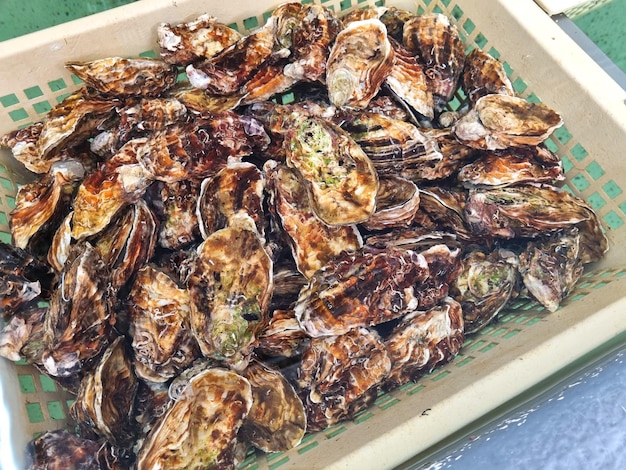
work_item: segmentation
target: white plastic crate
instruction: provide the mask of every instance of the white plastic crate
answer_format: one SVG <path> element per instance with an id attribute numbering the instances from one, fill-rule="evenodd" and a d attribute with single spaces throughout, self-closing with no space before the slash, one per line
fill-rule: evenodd
<path id="1" fill-rule="evenodd" d="M 511 399 L 626 330 L 626 249 L 626 166 L 623 157 L 626 134 L 626 94 L 531 0 L 411 0 L 385 2 L 411 11 L 444 13 L 454 20 L 469 47 L 480 47 L 503 60 L 519 96 L 542 101 L 561 113 L 566 124 L 553 135 L 547 144 L 563 158 L 568 187 L 594 206 L 607 230 L 611 248 L 605 259 L 587 269 L 575 291 L 557 312 L 550 314 L 531 301 L 520 301 L 501 314 L 499 322 L 468 338 L 459 356 L 451 363 L 416 382 L 380 396 L 376 404 L 353 420 L 306 437 L 298 448 L 279 454 L 250 456 L 240 467 L 245 469 L 390 468 L 414 456 Z M 63 66 L 66 61 L 94 59 L 112 55 L 133 56 L 156 50 L 156 26 L 160 21 L 181 22 L 207 12 L 243 31 L 264 23 L 267 14 L 281 1 L 265 0 L 226 2 L 211 0 L 152 0 L 135 3 L 3 43 L 0 49 L 0 134 L 38 120 L 55 104 L 79 85 Z M 58 390 L 54 383 L 31 367 L 0 359 L 0 420 L 4 427 L 0 437 L 0 461 L 9 468 L 23 468 L 23 448 L 36 433 L 65 426 L 70 396 Z M 8 220 L 17 186 L 29 176 L 11 158 L 8 151 L 0 154 L 0 239 L 10 241 Z M 338 12 L 363 7 L 374 2 L 358 0 L 330 0 L 320 2 Z"/>

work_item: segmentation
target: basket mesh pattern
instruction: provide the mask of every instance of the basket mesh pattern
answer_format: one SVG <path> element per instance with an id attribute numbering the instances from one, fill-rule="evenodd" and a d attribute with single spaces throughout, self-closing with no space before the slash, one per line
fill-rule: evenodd
<path id="1" fill-rule="evenodd" d="M 508 309 L 499 315 L 498 321 L 467 339 L 459 355 L 450 363 L 433 371 L 416 382 L 407 384 L 391 392 L 381 393 L 373 406 L 362 412 L 352 421 L 342 423 L 320 432 L 308 435 L 297 448 L 287 452 L 268 455 L 252 451 L 240 465 L 241 469 L 252 470 L 263 468 L 275 469 L 300 458 L 306 459 L 307 452 L 337 440 L 345 433 L 359 433 L 358 427 L 379 414 L 391 412 L 396 405 L 457 374 L 463 374 L 464 368 L 473 362 L 490 355 L 497 355 L 507 341 L 518 335 L 532 336 L 534 328 L 540 328 L 547 315 L 542 306 L 530 300 L 524 299 L 513 302 Z M 610 239 L 613 232 L 623 230 L 626 219 L 626 195 L 622 186 L 602 168 L 602 164 L 567 130 L 567 122 L 547 142 L 547 146 L 562 158 L 567 177 L 566 189 L 587 200 L 601 217 Z M 68 407 L 71 403 L 71 396 L 60 389 L 55 383 L 35 369 L 22 363 L 15 363 L 14 368 L 23 398 L 23 405 L 31 423 L 30 433 L 34 436 L 46 430 L 70 425 L 68 419 Z M 23 127 L 42 118 L 54 106 L 82 84 L 75 76 L 67 73 L 52 78 L 45 84 L 31 84 L 0 97 L 0 119 L 13 121 L 15 127 Z M 452 0 L 420 0 L 417 13 L 436 12 L 447 14 L 457 26 L 469 50 L 478 46 L 502 61 L 517 93 L 530 101 L 538 102 L 542 100 L 500 54 L 497 43 L 484 36 L 458 3 Z M 10 213 L 15 205 L 15 195 L 20 183 L 27 181 L 23 174 L 0 161 L 0 240 L 10 242 Z M 626 275 L 626 267 L 613 267 L 598 271 L 589 271 L 584 274 L 575 290 L 563 305 L 579 301 L 595 290 L 602 289 Z M 320 0 L 319 2 L 340 13 L 371 5 L 382 5 L 383 1 L 371 2 L 364 0 Z M 230 25 L 242 32 L 249 31 L 263 24 L 272 11 L 244 19 Z M 451 109 L 459 108 L 466 98 L 459 92 L 451 102 Z M 139 56 L 155 56 L 156 51 L 138 51 Z M 428 408 L 424 407 L 414 413 L 428 413 Z M 290 94 L 277 98 L 289 102 Z"/>

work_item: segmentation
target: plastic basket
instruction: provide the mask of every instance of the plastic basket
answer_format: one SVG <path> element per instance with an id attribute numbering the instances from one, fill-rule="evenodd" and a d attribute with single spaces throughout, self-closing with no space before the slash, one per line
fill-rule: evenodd
<path id="1" fill-rule="evenodd" d="M 409 11 L 446 13 L 458 26 L 469 48 L 479 46 L 503 61 L 519 96 L 542 101 L 562 113 L 565 123 L 548 141 L 549 147 L 561 156 L 566 170 L 568 189 L 587 200 L 597 211 L 606 228 L 612 249 L 603 261 L 588 267 L 574 292 L 557 312 L 549 314 L 533 301 L 518 301 L 500 315 L 500 321 L 468 338 L 456 360 L 415 382 L 380 396 L 374 405 L 353 420 L 307 436 L 298 447 L 288 452 L 268 455 L 252 454 L 240 465 L 244 469 L 392 468 L 433 445 L 550 376 L 626 330 L 626 249 L 626 165 L 622 157 L 626 134 L 626 92 L 616 84 L 531 0 L 500 0 L 487 3 L 481 0 L 387 1 Z M 41 119 L 47 111 L 80 84 L 63 66 L 66 61 L 93 59 L 113 55 L 131 56 L 154 54 L 157 23 L 164 21 L 180 22 L 208 12 L 243 32 L 262 24 L 278 0 L 228 2 L 191 0 L 153 0 L 131 4 L 3 43 L 0 52 L 0 134 Z M 5 428 L 0 435 L 0 457 L 7 468 L 24 468 L 24 446 L 36 433 L 67 426 L 69 396 L 49 379 L 27 365 L 0 359 L 0 420 Z M 0 154 L 0 240 L 10 241 L 9 219 L 18 185 L 29 177 L 12 159 L 7 151 Z M 339 13 L 374 3 L 362 0 L 329 0 L 320 2 Z"/>

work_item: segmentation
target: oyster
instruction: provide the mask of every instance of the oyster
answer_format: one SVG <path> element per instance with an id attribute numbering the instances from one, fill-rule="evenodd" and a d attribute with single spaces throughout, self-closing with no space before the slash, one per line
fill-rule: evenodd
<path id="1" fill-rule="evenodd" d="M 468 187 L 475 186 L 501 187 L 514 184 L 533 183 L 555 183 L 566 180 L 561 160 L 546 162 L 539 154 L 549 152 L 548 149 L 537 147 L 512 147 L 503 151 L 485 152 L 477 159 L 461 168 L 458 173 L 457 180 Z"/>
<path id="2" fill-rule="evenodd" d="M 256 351 L 262 354 L 272 357 L 280 356 L 287 357 L 294 357 L 300 354 L 305 346 L 308 335 L 302 330 L 293 310 L 274 310 L 267 324 L 259 334 Z"/>
<path id="3" fill-rule="evenodd" d="M 305 187 L 299 180 L 295 171 L 274 161 L 268 161 L 264 166 L 264 170 L 268 183 L 268 189 L 270 196 L 270 209 L 287 236 L 298 269 L 307 279 L 334 257 L 343 251 L 354 251 L 362 246 L 362 239 L 358 230 L 355 225 L 329 226 L 316 216 L 310 204 Z"/>
<path id="4" fill-rule="evenodd" d="M 84 243 L 74 246 L 62 273 L 59 288 L 53 293 L 50 303 L 49 312 L 46 317 L 44 342 L 45 350 L 42 357 L 43 364 L 50 375 L 62 377 L 72 376 L 91 365 L 108 346 L 112 340 L 115 317 L 112 312 L 109 287 L 109 274 L 96 249 L 88 243 Z"/>
<path id="5" fill-rule="evenodd" d="M 253 397 L 250 384 L 247 379 L 232 371 L 212 368 L 201 372 L 190 379 L 188 384 L 179 398 L 157 422 L 146 438 L 138 454 L 136 464 L 137 470 L 164 468 L 171 469 L 210 468 L 230 468 L 235 466 L 233 455 L 237 434 L 252 405 Z"/>
<path id="6" fill-rule="evenodd" d="M 4 135 L 0 136 L 0 148 L 5 147 L 10 149 L 14 158 L 25 166 L 30 171 L 36 173 L 46 173 L 52 163 L 41 159 L 37 143 L 44 125 L 44 122 L 37 122 L 23 128 L 15 130 Z"/>
<path id="7" fill-rule="evenodd" d="M 36 330 L 42 330 L 47 311 L 47 307 L 31 307 L 20 309 L 19 313 L 12 315 L 9 320 L 0 330 L 0 357 L 4 357 L 12 361 L 18 361 L 23 358 L 22 349 L 37 335 Z"/>
<path id="8" fill-rule="evenodd" d="M 252 406 L 241 428 L 241 435 L 256 447 L 266 452 L 277 452 L 286 451 L 298 445 L 304 436 L 306 428 L 306 412 L 303 404 L 293 387 L 278 370 L 271 369 L 257 360 L 251 362 L 242 374 L 250 383 L 252 390 Z"/>
<path id="9" fill-rule="evenodd" d="M 82 379 L 78 394 L 75 401 L 70 409 L 70 415 L 81 425 L 89 425 L 88 429 L 94 429 L 114 445 L 124 448 L 129 448 L 134 441 L 135 433 L 133 416 L 134 410 L 134 400 L 138 384 L 124 337 L 119 336 L 106 350 L 94 370 Z"/>
<path id="10" fill-rule="evenodd" d="M 495 189 L 470 191 L 464 210 L 467 224 L 476 235 L 504 238 L 525 237 L 536 237 L 592 220 L 594 216 L 590 207 L 581 199 L 562 189 L 547 185 L 522 185 Z"/>
<path id="11" fill-rule="evenodd" d="M 465 144 L 478 149 L 491 150 L 505 149 L 509 147 L 532 145 L 538 145 L 547 139 L 553 131 L 563 125 L 563 120 L 559 114 L 543 103 L 533 103 L 518 97 L 500 94 L 488 94 L 478 99 L 472 109 L 455 123 L 452 129 L 456 137 Z"/>
<path id="12" fill-rule="evenodd" d="M 370 329 L 358 327 L 343 335 L 313 338 L 302 355 L 298 376 L 296 381 L 298 392 L 301 397 L 307 412 L 307 431 L 319 431 L 344 419 L 349 419 L 372 403 L 376 399 L 379 386 L 387 376 L 391 368 L 391 362 L 386 349 L 378 334 Z"/>
<path id="13" fill-rule="evenodd" d="M 377 19 L 368 19 L 350 23 L 338 34 L 329 54 L 326 66 L 326 82 L 331 103 L 338 107 L 345 106 L 359 108 L 364 108 L 377 93 L 390 72 L 394 62 L 394 51 L 387 37 L 385 25 Z"/>
<path id="14" fill-rule="evenodd" d="M 419 58 L 425 67 L 424 71 L 428 79 L 433 96 L 436 112 L 440 112 L 452 97 L 457 88 L 459 79 L 463 71 L 465 60 L 465 47 L 456 28 L 444 14 L 433 13 L 420 15 L 407 19 L 403 29 L 403 43 L 405 47 Z"/>
<path id="15" fill-rule="evenodd" d="M 69 255 L 72 243 L 71 230 L 72 232 L 71 222 L 73 215 L 73 211 L 70 211 L 62 221 L 53 236 L 50 245 L 48 253 L 46 257 L 46 261 L 55 272 L 61 272 Z"/>
<path id="16" fill-rule="evenodd" d="M 130 141 L 122 147 L 116 155 L 104 163 L 100 168 L 86 176 L 79 187 L 74 200 L 74 213 L 72 219 L 72 238 L 79 240 L 98 233 L 108 225 L 121 208 L 138 200 L 144 193 L 153 180 L 151 175 L 138 163 L 139 155 L 150 152 L 146 138 L 139 138 Z"/>
<path id="17" fill-rule="evenodd" d="M 206 239 L 214 232 L 227 226 L 227 222 L 230 217 L 239 212 L 247 213 L 254 221 L 258 232 L 262 237 L 265 231 L 264 224 L 263 198 L 264 180 L 261 172 L 253 163 L 243 162 L 235 162 L 229 161 L 226 167 L 219 171 L 215 176 L 205 179 L 201 185 L 196 208 L 196 214 L 202 238 Z"/>
<path id="18" fill-rule="evenodd" d="M 391 39 L 391 43 L 394 50 L 395 61 L 385 82 L 394 93 L 407 104 L 420 114 L 427 118 L 432 120 L 434 117 L 434 99 L 423 67 L 416 56 L 412 54 L 401 44 L 395 40 Z"/>
<path id="19" fill-rule="evenodd" d="M 242 96 L 237 95 L 227 96 L 209 94 L 204 90 L 190 86 L 187 82 L 182 82 L 166 92 L 171 97 L 175 98 L 185 106 L 188 112 L 208 119 L 214 113 L 218 114 L 223 112 L 232 110 L 241 104 Z"/>
<path id="20" fill-rule="evenodd" d="M 438 186 L 420 187 L 420 206 L 413 223 L 436 230 L 445 231 L 452 231 L 460 240 L 472 242 L 477 240 L 475 235 L 466 221 L 465 210 L 467 193 L 457 188 Z M 480 240 L 482 245 L 486 240 Z"/>
<path id="21" fill-rule="evenodd" d="M 561 303 L 571 291 L 583 273 L 583 263 L 581 257 L 581 239 L 578 228 L 573 227 L 530 242 L 524 251 L 519 257 L 519 272 L 525 286 L 530 294 L 550 312 L 556 311 Z"/>
<path id="22" fill-rule="evenodd" d="M 258 102 L 262 102 L 269 99 L 273 96 L 288 90 L 300 80 L 296 77 L 285 74 L 285 71 L 289 64 L 286 58 L 276 63 L 272 62 L 266 64 L 262 67 L 242 86 L 241 93 L 242 97 L 241 104 L 249 104 Z"/>
<path id="23" fill-rule="evenodd" d="M 119 129 L 122 134 L 119 138 L 124 139 L 126 135 L 134 132 L 139 133 L 146 131 L 153 131 L 160 130 L 175 123 L 184 121 L 187 116 L 187 109 L 183 103 L 174 97 L 169 97 L 165 98 L 159 97 L 157 98 L 142 98 L 136 103 L 132 103 L 124 107 L 118 111 L 120 118 Z"/>
<path id="24" fill-rule="evenodd" d="M 65 67 L 89 86 L 102 94 L 114 97 L 157 96 L 173 86 L 176 81 L 178 72 L 176 67 L 161 60 L 149 58 L 137 58 L 110 57 L 86 62 L 68 62 Z"/>
<path id="25" fill-rule="evenodd" d="M 463 270 L 452 285 L 451 296 L 461 304 L 466 334 L 474 333 L 492 321 L 502 309 L 517 292 L 518 275 L 517 270 L 517 257 L 510 251 L 500 248 L 488 253 L 476 250 L 470 251 L 462 260 Z"/>
<path id="26" fill-rule="evenodd" d="M 488 94 L 499 94 L 515 96 L 515 92 L 511 83 L 501 62 L 479 48 L 475 48 L 467 55 L 463 72 L 462 81 L 462 86 L 471 104 L 474 105 L 479 98 Z"/>
<path id="27" fill-rule="evenodd" d="M 129 334 L 132 339 L 132 348 L 134 355 L 135 371 L 140 378 L 154 382 L 164 382 L 176 376 L 192 363 L 200 355 L 197 344 L 190 329 L 190 299 L 187 290 L 179 287 L 175 281 L 164 272 L 151 265 L 146 265 L 138 271 L 128 297 L 130 304 L 130 323 Z"/>
<path id="28" fill-rule="evenodd" d="M 228 227 L 212 233 L 197 249 L 198 256 L 187 280 L 187 285 L 191 300 L 191 328 L 204 356 L 224 361 L 240 371 L 247 365 L 258 333 L 267 318 L 267 310 L 272 290 L 272 263 L 264 248 L 260 237 L 251 218 L 244 214 L 240 213 L 230 218 Z"/>
<path id="29" fill-rule="evenodd" d="M 174 401 L 169 394 L 169 383 L 151 382 L 139 379 L 137 391 L 135 397 L 135 413 L 134 417 L 137 424 L 138 441 L 134 447 L 136 449 L 140 448 L 146 435 L 153 428 L 156 421 L 162 417 L 167 411 Z"/>
<path id="30" fill-rule="evenodd" d="M 376 200 L 376 212 L 362 225 L 369 230 L 379 230 L 391 227 L 395 227 L 406 226 L 411 224 L 418 209 L 420 200 L 418 187 L 412 182 L 400 177 L 387 176 L 379 178 L 379 188 Z"/>
<path id="31" fill-rule="evenodd" d="M 385 383 L 386 388 L 392 388 L 416 380 L 421 376 L 432 371 L 435 367 L 452 359 L 460 350 L 464 340 L 464 325 L 461 305 L 448 296 L 440 304 L 426 311 L 414 311 L 405 316 L 384 341 L 391 363 L 391 369 Z"/>
<path id="32" fill-rule="evenodd" d="M 414 14 L 405 10 L 397 8 L 393 6 L 388 6 L 390 7 L 378 8 L 376 9 L 381 13 L 379 19 L 385 24 L 389 36 L 399 42 L 403 41 L 404 24 L 416 16 Z"/>
<path id="33" fill-rule="evenodd" d="M 185 66 L 193 62 L 210 58 L 241 39 L 241 34 L 235 30 L 221 23 L 215 18 L 206 13 L 189 22 L 173 25 L 166 23 L 159 24 L 157 28 L 157 35 L 161 59 L 168 63 Z"/>
<path id="34" fill-rule="evenodd" d="M 52 225 L 54 227 L 60 220 L 64 218 L 69 209 L 70 202 L 77 184 L 84 176 L 85 171 L 83 166 L 77 161 L 65 161 L 52 164 L 48 173 L 37 181 L 25 185 L 20 188 L 16 197 L 15 206 L 11 213 L 11 231 L 14 243 L 17 247 L 25 249 L 34 235 L 41 231 L 45 231 L 46 226 Z"/>
<path id="35" fill-rule="evenodd" d="M 341 335 L 355 328 L 374 325 L 395 319 L 418 307 L 418 295 L 421 284 L 430 276 L 429 267 L 423 255 L 410 251 L 389 247 L 381 250 L 367 246 L 355 252 L 341 254 L 312 276 L 307 286 L 303 288 L 294 307 L 296 317 L 306 333 L 313 337 Z"/>
<path id="36" fill-rule="evenodd" d="M 378 186 L 378 179 L 376 171 L 371 161 L 355 141 L 342 129 L 319 118 L 311 117 L 300 121 L 290 131 L 286 139 L 287 165 L 295 169 L 305 186 L 309 195 L 311 206 L 319 218 L 329 225 L 346 225 L 361 222 L 368 219 L 375 210 L 375 203 Z"/>

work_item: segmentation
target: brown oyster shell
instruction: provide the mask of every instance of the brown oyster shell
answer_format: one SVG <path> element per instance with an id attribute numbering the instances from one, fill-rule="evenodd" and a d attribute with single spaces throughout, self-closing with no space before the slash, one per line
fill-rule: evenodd
<path id="1" fill-rule="evenodd" d="M 0 136 L 0 148 L 5 147 L 10 149 L 14 158 L 25 166 L 30 171 L 36 173 L 46 173 L 52 163 L 41 159 L 37 143 L 44 124 L 43 122 L 37 122 L 23 128 L 15 130 Z"/>
<path id="2" fill-rule="evenodd" d="M 108 346 L 111 342 L 115 317 L 112 312 L 110 294 L 108 287 L 109 279 L 108 270 L 94 247 L 85 242 L 74 247 L 62 273 L 60 286 L 51 297 L 49 312 L 46 318 L 44 342 L 45 350 L 42 357 L 43 364 L 49 375 L 63 377 L 72 376 L 91 365 L 94 361 Z"/>
<path id="3" fill-rule="evenodd" d="M 240 213 L 230 218 L 228 227 L 217 231 L 210 235 L 197 249 L 198 256 L 187 280 L 187 285 L 191 300 L 191 328 L 204 356 L 224 361 L 233 367 L 241 370 L 247 365 L 259 331 L 267 317 L 267 310 L 272 290 L 272 262 L 265 251 L 260 237 L 251 218 L 245 214 Z"/>
<path id="4" fill-rule="evenodd" d="M 519 257 L 519 272 L 522 278 L 524 285 L 530 294 L 550 312 L 556 311 L 564 299 L 568 296 L 583 273 L 583 264 L 581 256 L 581 238 L 578 228 L 574 227 L 569 229 L 529 242 L 525 250 Z"/>
<path id="5" fill-rule="evenodd" d="M 181 82 L 168 91 L 167 94 L 181 102 L 187 108 L 188 112 L 208 118 L 212 115 L 232 110 L 241 104 L 242 96 L 237 95 L 225 96 L 209 94 L 204 90 L 191 86 L 185 82 Z"/>
<path id="6" fill-rule="evenodd" d="M 252 405 L 253 398 L 250 382 L 235 372 L 219 369 L 207 369 L 191 378 L 183 393 L 157 422 L 147 437 L 138 453 L 136 464 L 137 470 L 160 468 L 179 470 L 191 468 L 233 468 L 236 463 L 233 455 L 237 434 Z"/>
<path id="7" fill-rule="evenodd" d="M 467 192 L 459 188 L 436 186 L 420 187 L 420 207 L 414 219 L 415 224 L 428 228 L 441 231 L 452 231 L 460 240 L 472 242 L 475 241 L 476 237 L 470 227 L 466 220 L 465 211 Z M 484 239 L 479 242 L 484 244 Z"/>
<path id="8" fill-rule="evenodd" d="M 259 332 L 258 343 L 256 350 L 260 353 L 272 357 L 280 356 L 287 357 L 294 357 L 300 354 L 305 346 L 308 335 L 302 330 L 293 310 L 274 310 L 266 326 Z"/>
<path id="9" fill-rule="evenodd" d="M 560 160 L 547 162 L 538 154 L 550 151 L 536 147 L 513 147 L 502 151 L 492 152 L 485 152 L 474 161 L 462 167 L 458 172 L 457 179 L 461 184 L 468 186 L 477 186 L 500 187 L 516 184 L 529 183 L 549 183 L 553 184 L 565 180 L 563 166 Z"/>
<path id="10" fill-rule="evenodd" d="M 267 63 L 262 67 L 242 86 L 241 93 L 242 97 L 241 104 L 249 104 L 268 100 L 273 96 L 288 90 L 300 80 L 296 77 L 285 74 L 285 69 L 289 63 L 286 59 L 275 63 Z"/>
<path id="11" fill-rule="evenodd" d="M 0 356 L 15 362 L 27 357 L 21 350 L 38 336 L 38 331 L 43 330 L 43 326 L 48 309 L 44 307 L 29 306 L 28 308 L 22 308 L 17 312 L 13 314 L 0 330 Z M 0 293 L 4 293 L 2 288 L 0 286 Z"/>
<path id="12" fill-rule="evenodd" d="M 457 88 L 459 79 L 463 70 L 465 59 L 465 47 L 456 27 L 445 15 L 436 13 L 415 16 L 407 20 L 403 29 L 403 44 L 410 51 L 417 55 L 425 67 L 425 73 L 429 81 L 432 93 L 435 97 L 435 107 L 437 111 L 441 111 L 445 105 L 451 98 Z"/>
<path id="13" fill-rule="evenodd" d="M 343 251 L 354 251 L 362 246 L 362 239 L 356 225 L 329 226 L 317 217 L 309 202 L 306 189 L 299 179 L 295 171 L 283 165 L 273 161 L 268 161 L 264 166 L 264 170 L 268 183 L 268 189 L 270 196 L 270 207 L 282 229 L 286 233 L 298 270 L 308 279 L 334 257 Z"/>
<path id="14" fill-rule="evenodd" d="M 178 72 L 176 67 L 160 60 L 149 58 L 135 58 L 110 57 L 84 62 L 66 62 L 66 68 L 84 81 L 87 86 L 96 89 L 100 94 L 116 97 L 149 96 L 158 96 L 176 83 Z"/>
<path id="15" fill-rule="evenodd" d="M 331 103 L 337 107 L 344 106 L 359 108 L 364 108 L 377 93 L 390 72 L 394 62 L 394 54 L 393 49 L 388 39 L 384 24 L 377 19 L 368 19 L 350 23 L 338 34 L 329 54 L 326 66 L 326 82 Z"/>
<path id="16" fill-rule="evenodd" d="M 462 81 L 462 86 L 472 106 L 480 98 L 488 94 L 499 94 L 515 96 L 515 92 L 511 83 L 501 62 L 479 48 L 475 48 L 467 55 L 463 72 Z"/>
<path id="17" fill-rule="evenodd" d="M 387 349 L 392 366 L 388 377 L 385 382 L 386 388 L 392 388 L 416 380 L 421 376 L 432 371 L 435 367 L 452 359 L 460 350 L 464 340 L 464 326 L 461 305 L 448 296 L 440 304 L 426 311 L 414 311 L 405 316 L 384 342 Z"/>
<path id="18" fill-rule="evenodd" d="M 82 379 L 78 394 L 70 409 L 70 413 L 80 426 L 84 426 L 91 431 L 95 430 L 100 435 L 116 446 L 129 447 L 134 441 L 135 433 L 133 416 L 134 412 L 134 400 L 138 384 L 124 337 L 120 336 L 105 351 L 95 369 Z"/>
<path id="19" fill-rule="evenodd" d="M 362 225 L 369 230 L 381 230 L 386 228 L 395 227 L 406 226 L 411 224 L 419 207 L 420 197 L 418 187 L 411 181 L 400 177 L 388 176 L 379 178 L 379 188 L 376 200 L 376 212 Z"/>
<path id="20" fill-rule="evenodd" d="M 374 325 L 398 318 L 404 314 L 418 307 L 418 293 L 420 286 L 430 275 L 428 265 L 423 255 L 391 247 L 380 250 L 369 247 L 365 247 L 355 253 L 343 253 L 312 276 L 307 286 L 303 288 L 294 307 L 296 316 L 305 332 L 313 337 L 340 335 L 358 327 Z"/>
<path id="21" fill-rule="evenodd" d="M 265 231 L 264 226 L 265 221 L 263 207 L 264 176 L 256 166 L 247 162 L 235 162 L 229 161 L 226 167 L 219 171 L 215 176 L 203 180 L 201 185 L 196 208 L 196 214 L 200 231 L 202 238 L 206 239 L 214 232 L 227 226 L 227 222 L 230 217 L 239 212 L 247 213 L 254 221 L 258 232 L 262 237 Z"/>
<path id="22" fill-rule="evenodd" d="M 204 13 L 191 21 L 174 25 L 167 23 L 160 23 L 157 28 L 157 35 L 161 59 L 168 63 L 183 66 L 202 59 L 209 59 L 237 41 L 241 39 L 241 34 L 235 30 L 220 22 L 214 17 Z"/>
<path id="23" fill-rule="evenodd" d="M 343 335 L 313 338 L 303 354 L 296 381 L 299 393 L 307 411 L 307 425 L 309 431 L 319 431 L 344 419 L 350 419 L 357 413 L 373 403 L 376 398 L 379 386 L 389 373 L 391 366 L 391 362 L 386 349 L 378 334 L 366 328 L 356 328 Z"/>
<path id="24" fill-rule="evenodd" d="M 85 170 L 80 162 L 72 161 L 53 163 L 47 174 L 35 182 L 24 185 L 19 189 L 15 202 L 15 207 L 11 212 L 11 231 L 13 242 L 17 247 L 25 249 L 34 235 L 45 229 L 46 225 L 57 224 L 59 219 L 63 219 L 68 210 L 70 202 L 77 184 L 84 176 Z"/>
<path id="25" fill-rule="evenodd" d="M 462 261 L 462 271 L 453 283 L 451 287 L 450 295 L 461 304 L 466 334 L 474 333 L 490 323 L 517 292 L 518 275 L 517 270 L 518 259 L 513 253 L 503 249 L 496 249 L 489 253 L 477 250 L 473 250 L 466 254 Z"/>
<path id="26" fill-rule="evenodd" d="M 119 128 L 123 136 L 132 132 L 154 131 L 162 129 L 178 122 L 183 122 L 187 116 L 187 109 L 183 103 L 174 97 L 158 97 L 156 98 L 141 98 L 138 102 L 129 104 L 118 111 L 120 118 Z"/>
<path id="27" fill-rule="evenodd" d="M 419 61 L 419 59 L 398 42 L 392 39 L 391 42 L 394 50 L 395 60 L 390 72 L 385 82 L 394 93 L 407 104 L 420 114 L 429 119 L 434 119 L 434 100 L 423 65 Z"/>
<path id="28" fill-rule="evenodd" d="M 138 200 L 153 181 L 152 176 L 138 162 L 138 155 L 149 152 L 146 145 L 147 139 L 139 138 L 130 141 L 122 147 L 116 155 L 86 177 L 79 187 L 74 200 L 74 214 L 72 220 L 72 237 L 79 240 L 98 233 L 106 227 L 122 207 Z"/>
<path id="29" fill-rule="evenodd" d="M 286 451 L 298 445 L 304 436 L 306 428 L 306 413 L 302 401 L 292 386 L 285 378 L 281 372 L 271 368 L 256 360 L 251 362 L 242 374 L 250 383 L 252 390 L 252 406 L 241 428 L 241 435 L 256 447 L 266 452 L 277 452 Z"/>
<path id="30" fill-rule="evenodd" d="M 130 321 L 129 334 L 132 339 L 132 348 L 134 355 L 135 371 L 140 378 L 153 382 L 164 382 L 176 376 L 192 363 L 199 355 L 199 350 L 190 328 L 190 298 L 186 289 L 179 287 L 177 283 L 164 272 L 150 265 L 146 265 L 138 271 L 128 297 L 130 304 Z"/>
<path id="31" fill-rule="evenodd" d="M 466 220 L 472 231 L 477 235 L 503 238 L 526 237 L 536 237 L 592 220 L 594 216 L 593 212 L 586 202 L 563 189 L 547 185 L 532 185 L 529 184 L 495 189 L 470 191 L 464 210 Z"/>
<path id="32" fill-rule="evenodd" d="M 312 208 L 320 219 L 330 225 L 347 225 L 367 220 L 375 210 L 375 203 L 378 186 L 377 172 L 371 161 L 355 141 L 342 129 L 317 117 L 311 117 L 299 121 L 290 131 L 286 139 L 287 165 L 296 170 L 307 190 Z"/>
<path id="33" fill-rule="evenodd" d="M 405 23 L 414 17 L 415 17 L 415 14 L 405 10 L 397 8 L 393 6 L 381 8 L 376 9 L 381 13 L 379 18 L 387 28 L 388 35 L 396 40 L 396 41 L 401 43 L 403 39 L 403 32 Z"/>
<path id="34" fill-rule="evenodd" d="M 500 94 L 488 94 L 478 99 L 473 108 L 453 125 L 453 131 L 456 137 L 465 144 L 478 149 L 491 150 L 505 149 L 512 146 L 539 145 L 549 137 L 553 131 L 563 125 L 563 120 L 559 114 L 543 103 L 533 103 L 518 97 Z"/>

